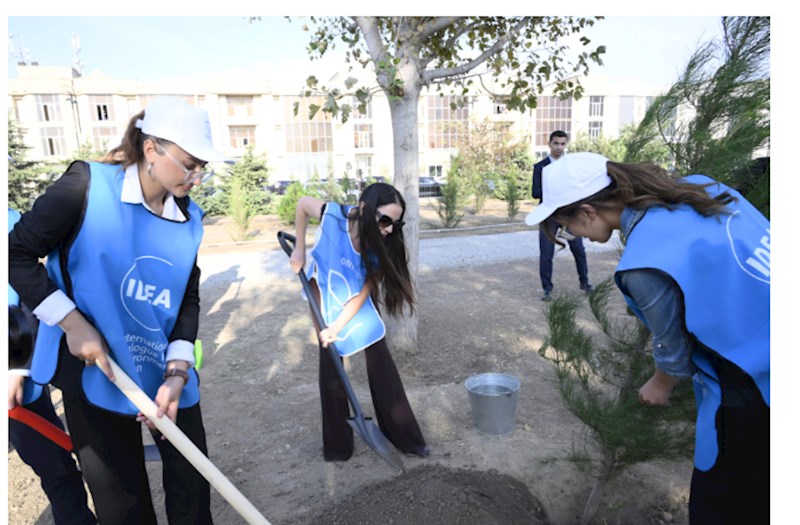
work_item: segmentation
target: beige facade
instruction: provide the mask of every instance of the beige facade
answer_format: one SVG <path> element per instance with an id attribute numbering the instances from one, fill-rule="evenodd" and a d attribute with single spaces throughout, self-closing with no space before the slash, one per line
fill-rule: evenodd
<path id="1" fill-rule="evenodd" d="M 305 180 L 316 172 L 324 179 L 331 165 L 336 177 L 392 177 L 393 165 L 392 130 L 388 103 L 381 93 L 374 97 L 366 115 L 354 115 L 344 124 L 326 117 L 321 112 L 310 122 L 304 109 L 294 117 L 292 104 L 310 102 L 297 96 L 298 91 L 276 86 L 268 79 L 248 77 L 232 78 L 195 79 L 191 81 L 155 82 L 110 78 L 96 72 L 82 77 L 69 67 L 18 65 L 18 78 L 8 80 L 9 116 L 20 124 L 32 160 L 60 160 L 70 157 L 80 145 L 89 143 L 97 150 L 105 151 L 117 143 L 131 117 L 144 108 L 151 97 L 158 95 L 178 96 L 207 110 L 210 117 L 214 143 L 233 159 L 242 155 L 246 147 L 252 145 L 256 153 L 265 155 L 275 180 Z M 563 129 L 573 136 L 581 132 L 594 136 L 617 137 L 624 125 L 640 122 L 655 91 L 636 88 L 636 92 L 613 87 L 601 77 L 589 77 L 582 80 L 585 95 L 579 100 L 558 101 L 555 97 L 541 96 L 538 109 L 525 112 L 508 111 L 487 92 L 471 94 L 463 108 L 450 110 L 449 98 L 423 92 L 419 105 L 420 175 L 446 175 L 461 127 L 473 120 L 488 120 L 508 124 L 517 140 L 525 142 L 537 158 L 547 154 L 546 138 L 553 129 Z"/>

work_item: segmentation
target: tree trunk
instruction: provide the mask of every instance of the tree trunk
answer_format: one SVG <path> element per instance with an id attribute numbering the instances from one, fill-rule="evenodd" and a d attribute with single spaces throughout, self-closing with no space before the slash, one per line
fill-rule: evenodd
<path id="1" fill-rule="evenodd" d="M 394 186 L 399 190 L 406 202 L 404 235 L 408 257 L 408 266 L 416 296 L 417 292 L 419 251 L 419 199 L 418 176 L 419 153 L 418 122 L 418 106 L 420 90 L 416 80 L 408 79 L 404 82 L 404 92 L 402 97 L 389 99 L 392 122 L 394 153 Z M 415 314 L 387 320 L 387 332 L 393 348 L 411 352 L 416 351 L 417 341 L 418 318 Z"/>

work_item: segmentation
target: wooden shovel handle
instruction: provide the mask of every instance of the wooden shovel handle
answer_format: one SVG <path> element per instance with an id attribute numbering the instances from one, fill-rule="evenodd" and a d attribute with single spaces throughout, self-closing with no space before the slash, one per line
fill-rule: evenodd
<path id="1" fill-rule="evenodd" d="M 270 525 L 266 518 L 258 511 L 177 426 L 170 418 L 165 415 L 157 418 L 157 406 L 122 369 L 109 355 L 108 360 L 112 368 L 115 379 L 114 383 L 120 390 L 156 427 L 170 442 L 195 468 L 234 508 L 249 524 Z"/>

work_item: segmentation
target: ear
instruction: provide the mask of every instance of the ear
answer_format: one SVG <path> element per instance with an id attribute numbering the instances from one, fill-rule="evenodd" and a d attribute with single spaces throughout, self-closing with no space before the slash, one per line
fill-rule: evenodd
<path id="1" fill-rule="evenodd" d="M 578 209 L 583 213 L 587 215 L 590 220 L 594 220 L 597 215 L 597 209 L 593 206 L 589 204 L 581 204 Z"/>
<path id="2" fill-rule="evenodd" d="M 155 160 L 158 155 L 158 150 L 156 146 L 155 141 L 151 139 L 146 139 L 143 143 L 143 153 L 146 160 L 151 163 L 155 161 Z"/>

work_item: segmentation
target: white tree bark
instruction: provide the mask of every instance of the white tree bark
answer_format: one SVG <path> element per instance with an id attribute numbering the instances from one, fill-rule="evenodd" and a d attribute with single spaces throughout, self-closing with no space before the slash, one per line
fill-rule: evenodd
<path id="1" fill-rule="evenodd" d="M 419 251 L 420 210 L 418 178 L 419 164 L 418 107 L 420 88 L 413 79 L 402 83 L 407 86 L 401 99 L 389 102 L 392 119 L 394 154 L 394 185 L 402 194 L 406 202 L 404 234 L 408 258 L 408 266 L 415 292 L 417 292 Z M 395 319 L 386 326 L 393 347 L 405 351 L 413 351 L 417 345 L 417 336 L 418 320 L 416 310 L 413 315 L 409 313 L 404 317 Z"/>

